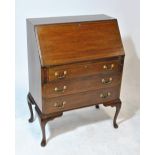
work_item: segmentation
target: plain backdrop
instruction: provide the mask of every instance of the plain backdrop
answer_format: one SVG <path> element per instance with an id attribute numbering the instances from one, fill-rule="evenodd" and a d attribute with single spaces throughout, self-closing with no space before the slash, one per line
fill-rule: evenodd
<path id="1" fill-rule="evenodd" d="M 39 17 L 63 16 L 82 15 L 101 14 L 105 14 L 117 18 L 126 54 L 122 88 L 121 95 L 123 102 L 123 107 L 121 111 L 120 118 L 122 118 L 122 122 L 127 122 L 122 125 L 122 130 L 118 130 L 118 134 L 115 134 L 116 138 L 121 136 L 122 132 L 127 131 L 127 135 L 125 132 L 120 142 L 124 146 L 122 152 L 122 153 L 126 152 L 129 154 L 138 154 L 139 138 L 139 95 L 139 57 L 140 53 L 139 42 L 139 4 L 139 0 L 16 0 L 16 44 L 15 53 L 16 59 L 15 63 L 16 73 L 16 98 L 15 102 L 16 106 L 16 115 L 17 123 L 16 130 L 17 148 L 18 154 L 21 154 L 24 145 L 22 145 L 22 139 L 25 138 L 25 143 L 31 139 L 31 147 L 36 144 L 39 148 L 39 145 L 36 141 L 41 138 L 36 138 L 41 129 L 34 124 L 32 130 L 30 130 L 31 126 L 27 123 L 27 119 L 29 115 L 28 107 L 26 103 L 26 97 L 28 90 L 28 74 L 27 53 L 26 30 L 26 18 Z M 64 118 L 61 122 L 55 123 L 55 126 L 59 126 L 58 132 L 63 133 L 78 125 L 81 126 L 81 122 L 85 120 L 78 118 L 78 114 L 77 117 L 68 119 Z M 103 118 L 100 111 L 100 113 L 96 113 L 96 117 L 92 119 L 92 124 Z M 72 122 L 74 124 L 67 125 L 63 122 L 65 119 Z M 95 126 L 96 130 L 101 133 L 100 128 L 101 124 L 97 126 Z M 109 134 L 114 130 L 107 128 L 105 124 L 105 131 L 110 131 Z M 104 144 L 104 140 L 100 143 L 101 145 L 95 145 L 102 148 L 102 144 Z M 110 140 L 108 144 L 112 144 L 113 138 L 111 142 Z M 113 116 L 113 112 L 108 114 Z M 26 147 L 24 151 L 28 151 Z M 80 112 L 79 115 L 83 115 Z M 91 122 L 88 118 L 88 122 Z M 24 134 L 28 136 L 24 137 Z M 77 136 L 74 133 L 73 136 Z M 87 123 L 84 123 L 85 126 Z M 76 123 L 74 123 L 74 119 Z M 35 138 L 32 136 L 36 136 Z M 100 137 L 98 140 L 100 141 Z M 37 140 L 34 142 L 33 140 Z M 86 130 L 87 128 L 83 129 Z M 88 129 L 89 132 L 89 126 Z M 106 148 L 106 142 L 105 145 Z"/>

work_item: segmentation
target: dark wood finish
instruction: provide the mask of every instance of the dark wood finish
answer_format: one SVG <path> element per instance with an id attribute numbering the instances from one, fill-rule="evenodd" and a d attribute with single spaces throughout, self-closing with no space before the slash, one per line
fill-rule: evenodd
<path id="1" fill-rule="evenodd" d="M 93 16 L 62 17 L 34 19 L 27 19 L 27 32 L 28 54 L 29 82 L 29 93 L 27 97 L 28 106 L 30 111 L 30 117 L 29 122 L 33 122 L 34 118 L 32 104 L 36 109 L 40 122 L 42 134 L 42 139 L 41 146 L 46 146 L 46 136 L 45 129 L 47 122 L 57 117 L 62 116 L 64 112 L 71 110 L 90 106 L 94 106 L 99 110 L 99 104 L 106 106 L 116 107 L 116 111 L 114 116 L 113 123 L 114 128 L 119 128 L 116 122 L 121 106 L 120 93 L 122 74 L 125 55 L 118 26 L 117 20 L 113 18 L 103 15 L 97 15 Z"/>
<path id="2" fill-rule="evenodd" d="M 114 128 L 118 128 L 118 126 L 116 122 L 117 118 L 121 108 L 121 104 L 122 104 L 120 100 L 116 105 L 116 112 L 114 117 L 113 124 Z"/>
<path id="3" fill-rule="evenodd" d="M 113 123 L 114 128 L 116 128 L 117 130 L 118 126 L 118 125 L 116 121 L 121 108 L 122 103 L 120 99 L 115 100 L 113 103 L 105 103 L 107 104 L 103 103 L 104 106 L 107 106 L 116 107 L 116 111 L 114 116 Z"/>
<path id="4" fill-rule="evenodd" d="M 46 114 L 47 115 L 42 114 L 42 113 L 38 107 L 36 102 L 34 100 L 31 94 L 29 92 L 27 96 L 28 100 L 28 105 L 32 104 L 31 105 L 31 106 L 34 105 L 35 105 L 35 109 L 39 117 L 42 134 L 42 137 L 41 146 L 45 146 L 46 144 L 46 134 L 45 129 L 47 122 L 54 119 L 54 118 L 62 116 L 64 114 L 61 112 L 53 113 L 48 115 Z M 105 103 L 107 104 L 103 103 L 104 106 L 107 106 L 116 107 L 116 112 L 114 116 L 113 123 L 114 128 L 118 128 L 118 125 L 116 121 L 117 118 L 121 107 L 121 103 L 120 99 L 116 99 L 118 100 L 114 100 L 111 102 L 112 101 Z M 33 112 L 32 110 L 30 117 L 31 121 L 28 122 L 33 122 L 34 118 L 33 117 Z M 99 105 L 95 105 L 96 108 L 99 109 Z"/>
<path id="5" fill-rule="evenodd" d="M 93 60 L 101 58 L 105 58 L 114 56 L 123 55 L 124 55 L 123 48 L 121 40 L 119 33 L 117 22 L 117 20 L 106 20 L 104 21 L 86 22 L 70 23 L 60 24 L 42 25 L 36 26 L 36 35 L 38 40 L 39 48 L 40 46 L 41 61 L 43 66 L 57 65 L 82 61 Z"/>
<path id="6" fill-rule="evenodd" d="M 37 104 L 30 93 L 28 93 L 27 97 L 28 105 L 31 106 L 30 111 L 30 115 L 31 113 L 30 117 L 29 122 L 33 122 L 34 118 L 33 119 L 33 114 L 32 105 L 35 105 L 35 109 L 39 117 L 40 121 L 41 128 L 42 132 L 42 137 L 41 146 L 45 146 L 46 144 L 46 140 L 45 127 L 47 122 L 54 119 L 54 118 L 62 116 L 63 113 L 60 112 L 52 114 L 46 115 L 42 114 L 42 113 L 39 108 Z"/>
<path id="7" fill-rule="evenodd" d="M 72 16 L 68 16 L 56 17 L 52 17 L 36 18 L 28 18 L 27 20 L 31 22 L 34 25 L 44 25 L 49 24 L 47 25 L 51 24 L 66 23 L 83 22 L 96 21 L 111 20 L 115 19 L 115 18 L 102 14 L 99 14 L 95 15 L 88 15 Z"/>
<path id="8" fill-rule="evenodd" d="M 61 96 L 73 94 L 87 91 L 91 90 L 95 90 L 103 88 L 113 87 L 121 83 L 121 74 L 105 74 L 107 75 L 101 74 L 97 74 L 97 75 L 82 77 L 84 78 L 77 78 L 70 80 L 65 80 L 53 81 L 49 83 L 47 83 L 43 85 L 43 89 L 42 96 L 48 98 Z"/>
<path id="9" fill-rule="evenodd" d="M 67 73 L 65 77 L 64 75 L 64 79 L 70 79 L 79 77 L 83 77 L 91 75 L 94 75 L 100 73 L 109 74 L 107 73 L 121 72 L 122 70 L 121 57 L 113 57 L 115 58 L 106 59 L 106 60 L 104 59 L 96 61 L 87 62 L 72 64 L 63 65 L 59 66 L 51 67 L 48 69 L 47 70 L 46 75 L 47 81 L 59 80 L 57 79 L 60 79 L 56 76 L 55 75 L 56 71 L 62 77 L 65 70 Z M 104 69 L 103 66 L 105 65 L 109 67 L 108 69 Z M 113 63 L 114 67 L 113 68 L 111 71 L 110 67 Z"/>
<path id="10" fill-rule="evenodd" d="M 45 114 L 54 113 L 52 112 L 66 111 L 70 110 L 84 107 L 93 105 L 97 103 L 98 104 L 102 104 L 104 101 L 106 105 L 106 102 L 119 98 L 120 89 L 119 85 L 114 87 L 103 89 L 99 89 L 91 91 L 81 92 L 83 93 L 77 93 L 70 95 L 61 96 L 53 98 L 44 98 L 43 101 L 44 99 L 43 113 Z M 59 104 L 63 104 L 61 103 L 65 102 L 65 105 L 61 107 L 55 107 L 55 103 Z M 101 98 L 100 96 L 101 94 L 105 95 L 105 98 Z M 107 96 L 107 93 L 110 93 L 110 96 Z"/>
<path id="11" fill-rule="evenodd" d="M 34 118 L 34 116 L 32 106 L 34 103 L 31 98 L 33 98 L 29 96 L 31 96 L 30 93 L 27 95 L 27 100 L 29 109 L 30 111 L 30 115 L 29 122 L 33 122 Z"/>
<path id="12" fill-rule="evenodd" d="M 95 105 L 96 109 L 99 109 L 99 105 Z"/>
<path id="13" fill-rule="evenodd" d="M 37 103 L 39 108 L 42 109 L 42 104 L 41 89 L 41 69 L 40 56 L 39 56 L 37 43 L 35 39 L 35 36 L 34 27 L 27 19 L 27 40 L 28 56 L 28 63 L 29 79 L 29 90 L 31 93 L 33 97 Z"/>

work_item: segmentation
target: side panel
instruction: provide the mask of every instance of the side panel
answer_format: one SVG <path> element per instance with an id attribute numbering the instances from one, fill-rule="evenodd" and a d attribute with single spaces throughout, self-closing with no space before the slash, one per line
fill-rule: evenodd
<path id="1" fill-rule="evenodd" d="M 34 27 L 28 19 L 27 21 L 27 40 L 28 56 L 28 62 L 29 78 L 29 91 L 33 97 L 35 101 L 42 112 L 42 100 L 41 83 L 41 68 L 40 59 L 37 46 L 35 34 Z"/>

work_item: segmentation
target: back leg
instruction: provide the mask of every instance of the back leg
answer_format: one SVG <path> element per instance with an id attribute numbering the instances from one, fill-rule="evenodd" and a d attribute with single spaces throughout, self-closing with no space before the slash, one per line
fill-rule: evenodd
<path id="1" fill-rule="evenodd" d="M 34 118 L 33 112 L 32 105 L 33 104 L 30 99 L 30 94 L 28 92 L 27 98 L 28 106 L 30 111 L 30 115 L 29 122 L 33 122 Z"/>
<path id="2" fill-rule="evenodd" d="M 99 109 L 99 105 L 95 105 L 96 109 Z"/>

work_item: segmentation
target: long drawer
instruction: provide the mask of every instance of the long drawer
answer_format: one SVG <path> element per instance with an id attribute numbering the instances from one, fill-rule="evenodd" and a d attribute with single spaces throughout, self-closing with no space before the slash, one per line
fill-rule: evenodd
<path id="1" fill-rule="evenodd" d="M 118 86 L 110 87 L 112 88 L 100 89 L 91 91 L 83 92 L 85 93 L 80 93 L 69 95 L 52 98 L 44 98 L 43 101 L 44 102 L 43 107 L 43 113 L 47 114 L 50 113 L 58 112 L 63 111 L 67 111 L 69 110 L 93 105 L 103 103 L 103 102 L 108 103 L 108 101 L 112 101 L 119 98 L 120 90 L 120 85 L 116 85 Z"/>
<path id="2" fill-rule="evenodd" d="M 93 90 L 115 86 L 121 83 L 121 74 L 99 74 L 95 75 L 86 77 L 73 79 L 71 81 L 70 79 L 61 81 L 53 81 L 49 83 L 44 84 L 43 87 L 43 94 L 42 92 L 43 97 L 48 98 L 55 97 L 72 94 L 83 92 L 90 90 Z"/>
<path id="3" fill-rule="evenodd" d="M 48 82 L 54 80 L 70 79 L 76 77 L 81 77 L 85 76 L 94 75 L 100 73 L 108 74 L 109 73 L 120 72 L 122 71 L 122 67 L 121 60 L 120 58 L 114 58 L 114 59 L 107 60 L 109 59 L 103 61 L 103 60 L 98 61 L 88 62 L 72 64 L 65 65 L 59 66 L 51 67 L 47 70 L 46 81 Z"/>

